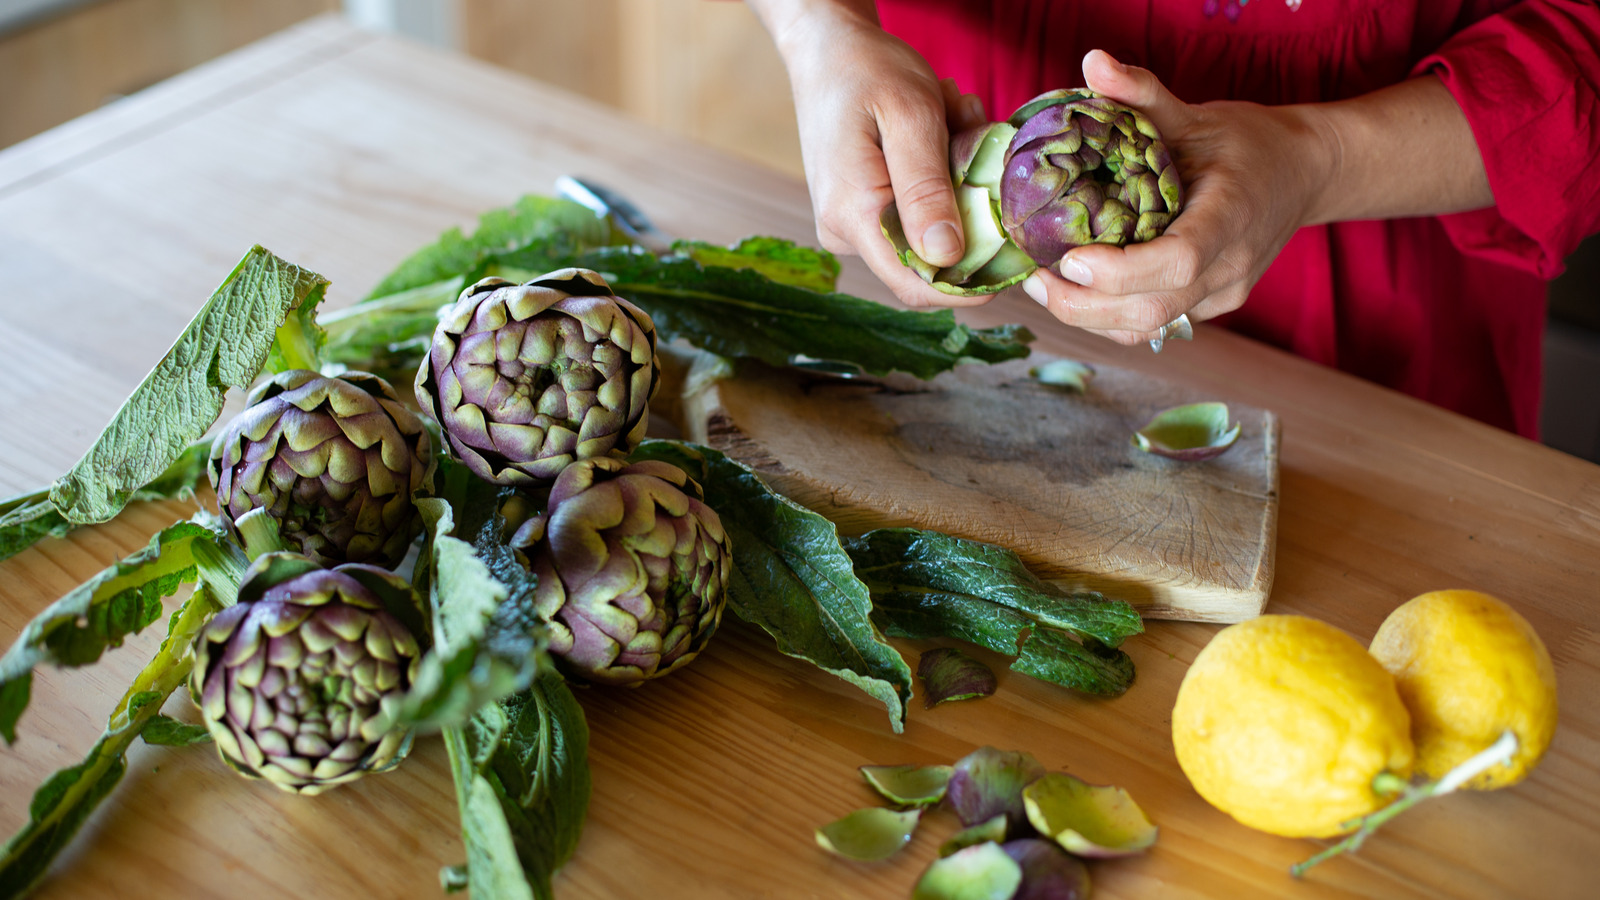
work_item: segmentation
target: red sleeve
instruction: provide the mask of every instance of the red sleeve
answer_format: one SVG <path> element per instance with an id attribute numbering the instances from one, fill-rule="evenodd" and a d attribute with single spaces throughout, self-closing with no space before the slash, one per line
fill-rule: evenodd
<path id="1" fill-rule="evenodd" d="M 1531 0 L 1468 26 L 1415 66 L 1413 74 L 1433 72 L 1441 78 L 1466 115 L 1482 157 L 1496 204 L 1495 208 L 1440 217 L 1444 227 L 1460 250 L 1551 278 L 1562 272 L 1563 260 L 1585 236 L 1600 231 L 1600 41 L 1600 5 L 1572 0 Z"/>

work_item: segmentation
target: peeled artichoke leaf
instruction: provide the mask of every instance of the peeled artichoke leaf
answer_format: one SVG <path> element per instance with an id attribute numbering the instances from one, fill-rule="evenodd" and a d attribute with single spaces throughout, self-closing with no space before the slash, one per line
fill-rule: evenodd
<path id="1" fill-rule="evenodd" d="M 1068 851 L 1078 856 L 1100 858 L 1128 856 L 1142 853 L 1155 843 L 1158 831 L 1124 789 L 1111 786 L 1091 785 L 1066 773 L 1051 773 L 1029 785 L 1023 794 L 1028 820 L 1044 836 L 1055 841 Z"/>
<path id="2" fill-rule="evenodd" d="M 1183 461 L 1201 461 L 1213 458 L 1224 452 L 1236 442 L 1242 430 L 1239 422 L 1229 426 L 1230 413 L 1226 404 L 1219 402 L 1204 402 L 1174 407 L 1161 411 L 1133 435 L 1133 443 L 1140 449 L 1153 454 Z"/>
<path id="3" fill-rule="evenodd" d="M 728 608 L 742 619 L 764 629 L 774 640 L 781 653 L 808 661 L 862 689 L 886 707 L 895 733 L 902 731 L 913 682 L 911 668 L 872 623 L 872 602 L 865 585 L 856 579 L 833 522 L 771 490 L 750 468 L 710 448 L 679 441 L 645 440 L 630 460 L 657 459 L 677 465 L 703 486 L 706 501 L 720 516 L 733 548 L 733 570 L 730 577 Z"/>
<path id="4" fill-rule="evenodd" d="M 961 850 L 933 862 L 919 880 L 913 891 L 913 900 L 1010 900 L 1022 881 L 1021 867 L 994 842 L 985 842 Z"/>
<path id="5" fill-rule="evenodd" d="M 949 856 L 967 847 L 986 842 L 1004 842 L 1008 828 L 1008 818 L 1005 813 L 999 813 L 985 821 L 963 828 L 945 841 L 939 848 L 939 856 Z"/>
<path id="6" fill-rule="evenodd" d="M 1058 844 L 1035 838 L 1023 838 L 1003 843 L 1002 848 L 1022 869 L 1022 882 L 1012 900 L 1087 900 L 1091 895 L 1091 884 L 1088 870 L 1084 863 L 1066 852 Z"/>
<path id="7" fill-rule="evenodd" d="M 993 672 L 986 664 L 954 648 L 940 646 L 921 653 L 917 674 L 923 683 L 926 709 L 950 701 L 991 696 L 997 688 L 997 680 Z"/>
<path id="8" fill-rule="evenodd" d="M 1056 359 L 1030 369 L 1030 377 L 1043 384 L 1061 388 L 1078 393 L 1084 393 L 1095 374 L 1095 369 L 1089 364 L 1069 359 Z"/>
<path id="9" fill-rule="evenodd" d="M 114 517 L 139 489 L 159 477 L 211 426 L 221 412 L 227 388 L 245 388 L 256 378 L 268 356 L 277 329 L 293 311 L 316 306 L 329 282 L 321 276 L 281 260 L 260 246 L 253 247 L 195 316 L 177 340 L 125 402 L 83 457 L 51 487 L 50 500 L 66 520 L 75 524 L 102 522 Z"/>
<path id="10" fill-rule="evenodd" d="M 819 846 L 830 852 L 853 860 L 871 862 L 886 859 L 902 849 L 910 840 L 920 818 L 921 809 L 898 811 L 877 807 L 857 810 L 815 830 L 815 839 Z"/>
<path id="11" fill-rule="evenodd" d="M 973 827 L 989 821 L 996 816 L 1005 816 L 1011 828 L 1020 826 L 1027 821 L 1023 799 L 1024 788 L 1045 775 L 1045 767 L 1030 754 L 1020 751 L 1003 751 L 991 746 L 983 746 L 964 757 L 954 765 L 946 797 L 950 805 L 966 827 Z"/>
<path id="12" fill-rule="evenodd" d="M 195 542 L 223 542 L 222 532 L 210 517 L 197 517 L 197 521 L 179 522 L 154 535 L 145 547 L 108 567 L 49 606 L 27 624 L 0 661 L 0 736 L 14 743 L 16 723 L 28 704 L 33 667 L 43 663 L 64 666 L 82 666 L 96 661 L 106 649 L 120 646 L 128 635 L 138 633 L 161 616 L 163 599 L 197 578 L 198 569 L 194 553 Z"/>
<path id="13" fill-rule="evenodd" d="M 934 805 L 943 799 L 948 781 L 952 770 L 950 766 L 939 765 L 923 766 L 908 765 L 874 766 L 860 766 L 860 771 L 869 785 L 883 797 L 899 806 L 922 807 Z"/>

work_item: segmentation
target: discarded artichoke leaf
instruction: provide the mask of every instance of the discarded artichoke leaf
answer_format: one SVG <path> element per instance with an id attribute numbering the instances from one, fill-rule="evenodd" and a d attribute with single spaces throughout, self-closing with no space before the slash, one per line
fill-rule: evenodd
<path id="1" fill-rule="evenodd" d="M 1056 844 L 1035 838 L 1025 838 L 1004 843 L 1001 848 L 1021 867 L 1022 881 L 1011 900 L 1086 900 L 1090 897 L 1091 885 L 1087 867 Z"/>
<path id="2" fill-rule="evenodd" d="M 876 766 L 860 766 L 860 771 L 869 785 L 887 800 L 904 807 L 926 807 L 934 805 L 944 798 L 953 767 L 943 765 L 921 766 L 910 765 Z"/>
<path id="3" fill-rule="evenodd" d="M 1131 856 L 1144 852 L 1155 842 L 1158 830 L 1124 790 L 1118 787 L 1091 785 L 1069 774 L 1051 773 L 1030 784 L 1022 794 L 1028 819 L 1039 832 L 1075 855 L 1096 858 Z"/>
<path id="4" fill-rule="evenodd" d="M 964 825 L 970 827 L 987 821 L 996 815 L 1005 814 L 1012 825 L 1020 826 L 1026 819 L 1026 811 L 1022 800 L 1024 788 L 1045 775 L 1046 769 L 1032 755 L 1018 751 L 1001 751 L 991 746 L 984 746 L 955 763 L 947 791 L 947 798 Z"/>
<path id="5" fill-rule="evenodd" d="M 1005 813 L 999 813 L 987 821 L 962 829 L 946 840 L 939 848 L 939 856 L 943 857 L 951 855 L 965 848 L 986 842 L 1003 842 L 1006 836 L 1008 821 Z"/>
<path id="6" fill-rule="evenodd" d="M 1071 359 L 1058 359 L 1030 369 L 1030 376 L 1040 383 L 1069 390 L 1078 393 L 1084 393 L 1095 374 L 1094 366 Z"/>
<path id="7" fill-rule="evenodd" d="M 992 696 L 997 687 L 997 681 L 993 671 L 982 662 L 954 648 L 942 647 L 929 650 L 921 654 L 917 673 L 925 687 L 925 707 L 929 709 L 948 701 Z"/>
<path id="8" fill-rule="evenodd" d="M 898 811 L 878 807 L 857 810 L 816 830 L 815 838 L 819 846 L 828 851 L 847 858 L 859 861 L 877 861 L 885 859 L 897 852 L 907 844 L 920 819 L 921 809 Z"/>
<path id="9" fill-rule="evenodd" d="M 1153 454 L 1183 461 L 1204 461 L 1220 455 L 1235 443 L 1241 432 L 1241 424 L 1228 425 L 1230 416 L 1227 404 L 1220 402 L 1204 402 L 1175 407 L 1159 412 L 1142 428 L 1135 432 L 1132 442 L 1140 449 Z"/>
<path id="10" fill-rule="evenodd" d="M 913 890 L 913 900 L 1010 900 L 1022 881 L 1021 867 L 995 842 L 986 842 L 966 848 L 931 863 Z"/>

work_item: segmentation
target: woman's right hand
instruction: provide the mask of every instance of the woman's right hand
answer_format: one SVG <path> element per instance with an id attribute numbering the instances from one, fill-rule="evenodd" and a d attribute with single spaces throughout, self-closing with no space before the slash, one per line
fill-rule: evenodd
<path id="1" fill-rule="evenodd" d="M 923 259 L 938 265 L 950 265 L 962 258 L 963 238 L 948 166 L 949 130 L 973 127 L 987 121 L 978 98 L 960 93 L 952 81 L 939 82 L 928 63 L 913 48 L 879 28 L 872 3 L 858 0 L 748 0 L 768 26 L 786 62 L 796 104 L 805 169 L 822 247 L 840 255 L 860 255 L 870 268 L 909 307 L 972 305 L 989 299 L 952 297 L 933 289 L 901 263 L 880 229 L 879 214 L 892 201 L 896 204 L 911 246 Z"/>

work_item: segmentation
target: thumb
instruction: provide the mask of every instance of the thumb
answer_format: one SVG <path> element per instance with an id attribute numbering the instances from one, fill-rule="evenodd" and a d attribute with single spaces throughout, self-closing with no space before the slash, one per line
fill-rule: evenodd
<path id="1" fill-rule="evenodd" d="M 1148 70 L 1122 64 L 1104 50 L 1091 50 L 1084 58 L 1082 68 L 1086 85 L 1092 90 L 1120 103 L 1133 107 L 1143 113 L 1163 135 L 1179 132 L 1188 119 L 1188 105 L 1176 97 Z"/>
<path id="2" fill-rule="evenodd" d="M 919 124 L 892 122 L 880 124 L 884 157 L 899 214 L 908 240 L 918 255 L 927 262 L 941 266 L 953 265 L 963 257 L 964 243 L 948 162 L 949 137 L 942 120 Z"/>

